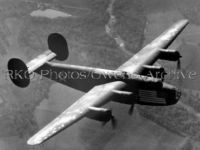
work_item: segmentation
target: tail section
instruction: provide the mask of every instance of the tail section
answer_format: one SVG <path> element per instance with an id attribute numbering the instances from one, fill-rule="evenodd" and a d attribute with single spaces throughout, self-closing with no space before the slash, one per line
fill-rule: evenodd
<path id="1" fill-rule="evenodd" d="M 13 58 L 9 60 L 8 65 L 9 75 L 11 80 L 15 85 L 23 88 L 28 86 L 30 82 L 30 74 L 42 66 L 47 62 L 51 61 L 53 59 L 60 60 L 64 60 L 68 58 L 68 47 L 67 42 L 64 37 L 60 34 L 56 33 L 51 33 L 53 34 L 50 34 L 47 41 L 48 41 L 48 47 L 49 49 L 47 50 L 42 54 L 33 59 L 29 62 L 28 63 L 24 63 L 21 59 L 17 58 Z"/>

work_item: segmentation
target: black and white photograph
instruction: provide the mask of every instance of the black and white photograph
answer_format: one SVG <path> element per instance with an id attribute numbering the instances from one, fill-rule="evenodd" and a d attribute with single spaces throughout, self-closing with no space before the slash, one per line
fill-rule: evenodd
<path id="1" fill-rule="evenodd" d="M 200 0 L 195 0 L 0 0 L 0 137 L 0 150 L 200 150 Z"/>

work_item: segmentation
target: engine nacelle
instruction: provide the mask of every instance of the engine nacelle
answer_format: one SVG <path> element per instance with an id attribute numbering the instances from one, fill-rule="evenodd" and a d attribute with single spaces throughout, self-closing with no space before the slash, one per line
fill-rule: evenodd
<path id="1" fill-rule="evenodd" d="M 93 107 L 89 107 L 89 111 L 87 115 L 85 116 L 88 118 L 98 121 L 102 122 L 106 122 L 110 121 L 113 117 L 112 115 L 112 111 L 109 109 L 103 108 Z"/>
<path id="2" fill-rule="evenodd" d="M 144 89 L 139 87 L 134 89 L 131 90 L 133 91 L 118 91 L 116 90 L 112 91 L 114 94 L 113 98 L 111 99 L 115 102 L 131 105 L 136 104 L 144 105 L 159 106 L 166 106 L 176 104 L 180 98 L 181 94 L 180 90 L 175 87 L 175 86 L 165 83 L 163 83 L 163 87 L 159 89 L 155 90 L 144 90 Z"/>
<path id="3" fill-rule="evenodd" d="M 159 59 L 171 61 L 178 61 L 181 57 L 180 53 L 178 51 L 169 49 L 160 49 L 159 52 L 160 50 Z"/>
<path id="4" fill-rule="evenodd" d="M 150 77 L 164 79 L 164 76 L 168 73 L 166 73 L 164 68 L 160 66 L 153 66 L 147 65 L 143 65 L 143 69 L 144 68 L 142 72 L 142 75 L 149 76 Z"/>

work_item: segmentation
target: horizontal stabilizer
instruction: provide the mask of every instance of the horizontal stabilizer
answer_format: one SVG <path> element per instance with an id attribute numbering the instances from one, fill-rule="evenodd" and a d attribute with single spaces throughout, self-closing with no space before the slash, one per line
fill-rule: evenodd
<path id="1" fill-rule="evenodd" d="M 42 54 L 41 54 L 27 63 L 24 63 L 21 59 L 17 58 L 13 58 L 9 60 L 8 65 L 8 69 L 10 78 L 13 83 L 17 86 L 22 87 L 26 87 L 29 85 L 30 81 L 30 74 L 42 66 L 47 62 L 53 60 L 51 59 L 63 60 L 67 59 L 68 55 L 68 46 L 66 41 L 64 37 L 61 35 L 57 33 L 53 33 L 49 35 L 48 40 L 48 45 L 49 49 L 47 50 Z"/>

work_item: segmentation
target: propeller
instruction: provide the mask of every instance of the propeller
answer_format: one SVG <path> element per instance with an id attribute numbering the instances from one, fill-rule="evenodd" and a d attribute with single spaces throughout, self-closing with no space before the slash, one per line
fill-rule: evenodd
<path id="1" fill-rule="evenodd" d="M 134 104 L 132 104 L 128 112 L 130 116 L 131 114 L 132 116 L 134 109 Z"/>
<path id="2" fill-rule="evenodd" d="M 178 71 L 181 70 L 181 64 L 180 57 L 177 61 L 177 69 Z"/>
<path id="3" fill-rule="evenodd" d="M 107 123 L 107 121 L 103 121 L 102 123 L 102 127 L 104 127 Z"/>
<path id="4" fill-rule="evenodd" d="M 161 76 L 162 83 L 165 79 L 165 75 L 166 77 L 167 73 L 165 70 Z"/>
<path id="5" fill-rule="evenodd" d="M 132 103 L 128 112 L 129 115 L 132 115 L 134 111 L 135 103 L 137 103 L 137 100 L 138 102 L 140 98 L 139 95 L 139 91 L 135 91 L 135 94 L 134 101 L 132 101 Z"/>
<path id="6" fill-rule="evenodd" d="M 178 87 L 179 88 L 180 88 L 182 81 L 180 75 L 181 70 L 182 71 L 181 66 L 181 62 L 180 58 L 182 57 L 179 53 L 179 57 L 177 61 L 177 68 L 176 69 L 179 76 L 177 81 Z"/>
<path id="7" fill-rule="evenodd" d="M 113 129 L 116 129 L 117 125 L 117 121 L 115 117 L 113 116 L 111 116 L 111 124 Z"/>
<path id="8" fill-rule="evenodd" d="M 180 70 L 181 68 L 181 63 L 180 58 L 182 57 L 178 51 L 176 53 L 177 65 L 177 70 Z"/>
<path id="9" fill-rule="evenodd" d="M 113 129 L 116 129 L 117 125 L 117 121 L 115 117 L 114 117 L 112 114 L 110 118 L 111 124 Z M 102 121 L 102 126 L 105 126 L 106 125 L 108 121 L 104 121 L 103 123 Z"/>

